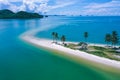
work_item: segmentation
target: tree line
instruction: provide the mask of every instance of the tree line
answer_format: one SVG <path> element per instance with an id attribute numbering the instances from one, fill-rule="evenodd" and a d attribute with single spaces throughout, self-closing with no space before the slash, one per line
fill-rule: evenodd
<path id="1" fill-rule="evenodd" d="M 52 32 L 53 42 L 53 43 L 57 43 L 57 40 L 60 38 L 61 42 L 62 40 L 63 45 L 64 43 L 66 40 L 66 39 L 65 35 L 63 35 L 60 37 L 58 35 L 58 33 L 56 32 Z"/>
<path id="2" fill-rule="evenodd" d="M 107 33 L 105 36 L 105 42 L 107 43 L 107 47 L 109 43 L 110 44 L 111 42 L 112 46 L 114 46 L 118 44 L 120 39 L 118 34 L 117 31 L 112 31 L 111 35 L 110 33 Z M 53 42 L 53 43 L 57 43 L 57 41 L 59 38 L 58 33 L 56 32 L 52 32 Z M 63 34 L 60 38 L 60 40 L 62 41 L 63 45 L 66 40 L 66 36 L 64 35 Z M 86 41 L 87 43 L 87 38 L 89 37 L 89 33 L 88 32 L 84 32 L 85 43 Z"/>
<path id="3" fill-rule="evenodd" d="M 110 33 L 107 33 L 105 37 L 105 43 L 106 41 L 108 45 L 109 44 L 111 43 L 113 47 L 119 43 L 119 39 L 120 39 L 118 34 L 117 31 L 112 31 L 111 35 Z"/>
<path id="4" fill-rule="evenodd" d="M 105 36 L 105 41 L 107 44 L 107 46 L 111 43 L 113 47 L 118 44 L 120 39 L 118 34 L 117 31 L 112 31 L 111 35 L 110 33 L 107 33 Z M 87 41 L 87 39 L 89 35 L 88 32 L 84 32 L 84 36 L 86 43 Z"/>

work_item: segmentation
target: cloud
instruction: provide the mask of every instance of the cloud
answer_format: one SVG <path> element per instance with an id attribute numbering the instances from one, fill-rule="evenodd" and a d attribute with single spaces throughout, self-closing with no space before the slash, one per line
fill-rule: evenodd
<path id="1" fill-rule="evenodd" d="M 63 7 L 74 4 L 74 2 L 66 2 L 66 3 L 62 1 L 61 3 L 59 0 L 58 0 L 55 2 L 57 3 L 53 5 L 49 5 L 47 4 L 51 1 L 49 0 L 8 0 L 10 1 L 6 0 L 0 0 L 0 5 L 5 5 L 3 6 L 7 5 L 7 9 L 9 9 L 15 12 L 20 11 L 32 11 L 42 13 L 50 11 L 50 10 Z M 19 6 L 18 6 L 15 4 L 12 3 L 18 3 L 16 2 L 21 2 L 23 3 Z M 58 2 L 59 1 L 59 4 Z"/>
<path id="2" fill-rule="evenodd" d="M 74 4 L 76 2 L 70 2 L 66 3 L 61 3 L 53 6 L 49 6 L 46 4 L 41 4 L 41 5 L 37 7 L 40 7 L 36 9 L 36 12 L 43 11 L 43 12 L 47 12 L 54 9 L 60 8 Z"/>
<path id="3" fill-rule="evenodd" d="M 89 5 L 85 6 L 84 7 L 84 11 L 83 9 L 84 14 L 85 14 L 88 15 L 86 14 L 95 15 L 120 15 L 120 8 L 119 10 L 120 6 L 120 1 L 118 0 L 112 0 L 111 2 L 103 3 L 90 3 Z"/>
<path id="4" fill-rule="evenodd" d="M 15 12 L 22 11 L 27 11 L 31 12 L 44 13 L 48 12 L 49 15 L 49 13 L 62 14 L 60 15 L 64 14 L 69 15 L 67 14 L 76 15 L 120 15 L 120 0 L 99 0 L 101 1 L 96 0 L 92 1 L 94 0 L 72 0 L 74 1 L 68 0 L 0 0 L 0 9 L 9 9 Z M 19 3 L 19 5 L 16 4 Z"/>
<path id="5" fill-rule="evenodd" d="M 70 5 L 75 4 L 75 2 L 69 2 L 67 3 L 62 3 L 55 6 L 51 6 L 52 9 L 63 7 Z"/>
<path id="6" fill-rule="evenodd" d="M 114 16 L 120 15 L 120 0 L 108 0 L 110 1 L 100 2 L 92 2 L 94 1 L 87 3 L 89 2 L 85 3 L 87 2 L 82 2 L 82 1 L 78 3 L 78 2 L 74 5 L 71 7 L 72 6 L 68 7 L 67 7 L 60 11 L 56 10 L 58 11 L 58 14 L 63 15 L 92 15 L 107 16 L 111 16 L 109 15 Z"/>
<path id="7" fill-rule="evenodd" d="M 9 1 L 7 0 L 0 0 L 0 4 L 9 5 Z"/>

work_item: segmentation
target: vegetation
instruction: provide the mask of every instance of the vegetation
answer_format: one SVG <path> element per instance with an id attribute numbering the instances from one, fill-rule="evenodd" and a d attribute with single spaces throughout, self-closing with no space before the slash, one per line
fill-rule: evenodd
<path id="1" fill-rule="evenodd" d="M 63 45 L 66 40 L 66 37 L 63 35 L 61 38 L 61 40 L 63 43 Z"/>
<path id="2" fill-rule="evenodd" d="M 107 42 L 107 46 L 109 42 L 110 44 L 111 40 L 111 34 L 106 34 L 105 38 L 105 42 Z"/>
<path id="3" fill-rule="evenodd" d="M 57 41 L 59 37 L 58 38 L 58 33 L 55 33 L 55 36 L 54 36 L 57 44 Z"/>
<path id="4" fill-rule="evenodd" d="M 75 47 L 79 46 L 77 44 L 69 43 L 67 46 L 67 47 L 73 49 L 77 49 Z"/>
<path id="5" fill-rule="evenodd" d="M 74 43 L 70 43 L 66 45 L 66 47 L 76 50 L 80 50 L 86 52 L 90 54 L 97 55 L 98 56 L 107 58 L 120 61 L 120 58 L 116 57 L 118 55 L 120 55 L 120 54 L 118 54 L 114 48 L 105 47 L 95 46 L 87 46 L 89 45 L 85 42 L 81 42 L 77 44 Z M 110 44 L 116 45 L 119 41 L 119 37 L 117 32 L 115 31 L 113 31 L 112 34 L 106 34 L 105 37 L 105 42 L 107 42 L 107 44 L 112 43 Z M 58 33 L 54 32 L 52 32 L 53 42 L 56 41 L 55 43 L 57 43 L 57 41 L 59 37 L 58 38 Z M 66 42 L 66 38 L 63 34 L 60 39 L 61 39 L 61 40 L 64 45 L 65 40 Z M 87 40 L 88 36 L 88 32 L 85 32 L 84 35 L 85 40 Z"/>
<path id="6" fill-rule="evenodd" d="M 107 51 L 107 48 L 97 46 L 93 46 L 94 49 L 96 50 Z"/>
<path id="7" fill-rule="evenodd" d="M 84 32 L 84 37 L 86 42 L 87 42 L 88 34 L 88 32 Z"/>
<path id="8" fill-rule="evenodd" d="M 12 17 L 15 13 L 12 12 L 12 11 L 5 9 L 7 10 L 0 10 L 0 18 L 3 19 L 7 19 L 8 17 L 8 19 Z"/>
<path id="9" fill-rule="evenodd" d="M 119 43 L 119 37 L 117 32 L 115 31 L 113 31 L 112 34 L 106 34 L 105 38 L 105 42 L 110 43 L 110 41 L 113 46 L 114 46 Z"/>
<path id="10" fill-rule="evenodd" d="M 59 38 L 58 33 L 56 32 L 52 32 L 51 34 L 53 39 L 53 43 L 57 43 L 57 41 Z M 62 35 L 60 39 L 61 39 L 62 43 L 65 44 L 64 41 L 65 43 L 66 39 L 65 35 Z"/>
<path id="11" fill-rule="evenodd" d="M 9 10 L 5 9 L 6 10 L 0 10 L 0 19 L 25 19 L 38 18 L 43 18 L 43 15 L 40 15 L 36 13 L 30 13 L 23 11 L 22 11 L 15 13 Z"/>
<path id="12" fill-rule="evenodd" d="M 98 56 L 107 58 L 120 61 L 120 59 L 115 57 L 114 55 L 117 55 L 116 51 L 114 49 L 105 47 L 93 46 L 89 46 L 87 51 L 85 51 L 85 52 L 96 55 Z"/>
<path id="13" fill-rule="evenodd" d="M 107 58 L 120 61 L 120 58 L 115 57 L 115 55 L 120 55 L 118 54 L 117 54 L 115 50 L 111 48 L 106 47 L 94 46 L 88 46 L 87 50 L 83 49 L 81 50 L 80 48 L 80 51 L 83 51 L 88 53 L 91 54 L 98 56 Z M 78 44 L 71 43 L 67 45 L 67 47 L 75 50 L 78 50 Z"/>
<path id="14" fill-rule="evenodd" d="M 87 44 L 85 42 L 81 42 L 77 44 L 79 45 L 77 46 L 82 46 L 82 44 Z"/>
<path id="15" fill-rule="evenodd" d="M 53 42 L 54 44 L 55 36 L 55 32 L 52 32 Z"/>
<path id="16" fill-rule="evenodd" d="M 88 52 L 88 53 L 96 55 L 102 57 L 106 57 L 107 56 L 104 52 L 100 51 L 90 51 L 92 52 Z"/>
<path id="17" fill-rule="evenodd" d="M 112 34 L 112 40 L 111 38 L 112 44 L 113 46 L 119 43 L 119 39 L 118 34 L 116 31 L 113 31 Z"/>
<path id="18" fill-rule="evenodd" d="M 59 39 L 58 33 L 54 32 L 52 32 L 53 42 L 53 43 L 57 43 L 58 37 Z"/>

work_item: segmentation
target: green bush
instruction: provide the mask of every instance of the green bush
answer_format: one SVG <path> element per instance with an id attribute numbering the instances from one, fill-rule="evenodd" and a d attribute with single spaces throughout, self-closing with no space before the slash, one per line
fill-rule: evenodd
<path id="1" fill-rule="evenodd" d="M 94 46 L 94 49 L 103 51 L 108 50 L 106 48 L 102 47 Z"/>
<path id="2" fill-rule="evenodd" d="M 90 51 L 92 52 L 87 52 L 91 54 L 92 54 L 103 57 L 107 57 L 107 56 L 104 52 L 100 51 Z"/>

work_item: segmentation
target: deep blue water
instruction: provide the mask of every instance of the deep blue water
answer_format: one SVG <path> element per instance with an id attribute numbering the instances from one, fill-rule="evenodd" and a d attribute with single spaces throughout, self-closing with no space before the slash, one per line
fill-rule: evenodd
<path id="1" fill-rule="evenodd" d="M 107 16 L 95 17 L 96 16 L 92 17 L 70 17 L 62 16 L 64 17 L 59 17 L 58 19 L 55 17 L 51 19 L 51 23 L 55 23 L 60 25 L 56 25 L 56 27 L 56 28 L 45 30 L 47 31 L 43 31 L 37 34 L 36 36 L 44 38 L 48 38 L 50 39 L 52 38 L 51 35 L 52 32 L 57 32 L 59 33 L 59 37 L 61 37 L 61 35 L 65 35 L 67 39 L 67 41 L 76 41 L 78 42 L 85 41 L 83 34 L 84 36 L 84 32 L 88 32 L 89 34 L 88 40 L 87 41 L 91 43 L 98 43 L 103 44 L 105 43 L 105 39 L 104 41 L 106 33 L 112 33 L 112 31 L 117 31 L 120 37 L 120 17 L 118 16 L 109 16 L 105 17 Z M 51 18 L 50 16 L 49 19 Z M 55 26 L 51 26 L 54 27 L 55 27 Z M 49 25 L 49 22 L 48 23 Z"/>

